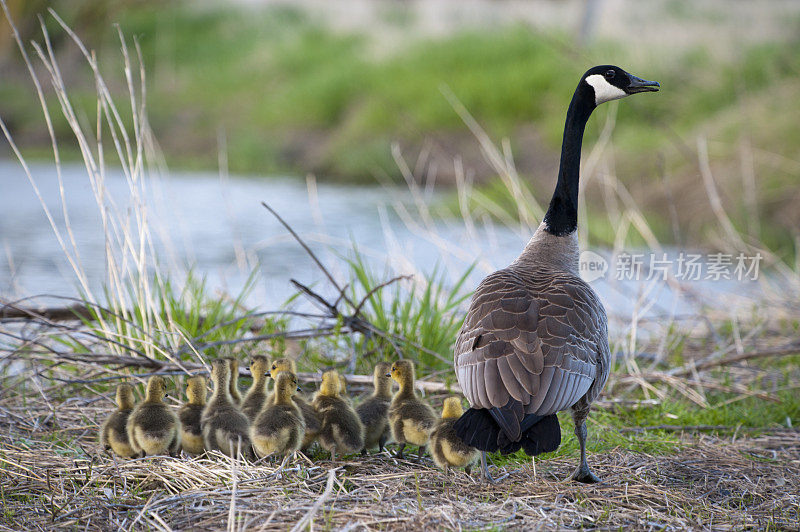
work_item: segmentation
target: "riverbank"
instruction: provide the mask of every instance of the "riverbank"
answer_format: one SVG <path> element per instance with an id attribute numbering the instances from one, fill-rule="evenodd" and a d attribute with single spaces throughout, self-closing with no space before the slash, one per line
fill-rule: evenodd
<path id="1" fill-rule="evenodd" d="M 497 22 L 487 26 L 450 24 L 445 31 L 415 31 L 424 23 L 403 17 L 400 9 L 383 11 L 374 27 L 393 29 L 369 32 L 357 24 L 325 23 L 324 15 L 277 2 L 261 7 L 192 7 L 183 4 L 120 8 L 105 14 L 99 27 L 77 28 L 97 55 L 112 91 L 126 101 L 118 37 L 110 24 L 117 21 L 130 45 L 134 35 L 141 46 L 147 76 L 146 107 L 151 127 L 168 163 L 175 168 L 215 169 L 222 165 L 234 172 L 304 176 L 310 172 L 322 180 L 367 183 L 403 180 L 403 164 L 408 178 L 451 186 L 463 177 L 496 202 L 505 202 L 494 181 L 499 172 L 455 108 L 462 103 L 497 146 L 507 137 L 507 152 L 532 195 L 544 203 L 552 188 L 565 109 L 576 80 L 586 65 L 612 59 L 638 74 L 658 79 L 664 88 L 658 95 L 599 110 L 587 129 L 587 153 L 600 141 L 602 147 L 591 161 L 597 174 L 611 174 L 624 185 L 661 240 L 676 243 L 675 224 L 692 244 L 709 244 L 709 226 L 716 222 L 706 202 L 707 190 L 697 191 L 700 170 L 697 136 L 708 139 L 709 166 L 728 214 L 736 227 L 790 255 L 793 236 L 789 228 L 800 225 L 797 188 L 793 185 L 800 158 L 800 130 L 795 126 L 800 59 L 786 29 L 794 18 L 759 23 L 773 28 L 718 51 L 729 29 L 743 14 L 663 6 L 664 29 L 649 47 L 624 45 L 599 34 L 589 47 L 578 45 L 572 29 Z M 51 147 L 25 67 L 6 49 L 0 97 L 0 114 L 25 152 L 42 155 Z M 74 104 L 87 118 L 96 114 L 95 88 L 85 62 L 54 25 L 55 47 Z M 681 20 L 697 31 L 707 26 L 709 47 L 692 38 L 666 53 L 665 41 Z M 53 123 L 64 158 L 77 158 L 68 124 L 56 114 Z M 593 206 L 604 199 L 603 187 L 616 186 L 603 180 L 600 186 L 587 186 L 589 219 L 596 220 Z M 592 222 L 596 238 L 609 242 L 611 226 Z"/>

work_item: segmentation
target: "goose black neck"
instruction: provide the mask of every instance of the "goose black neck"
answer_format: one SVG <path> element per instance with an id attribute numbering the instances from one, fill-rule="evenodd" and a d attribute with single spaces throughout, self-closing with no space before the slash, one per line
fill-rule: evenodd
<path id="1" fill-rule="evenodd" d="M 565 236 L 575 231 L 577 227 L 577 216 L 580 166 L 582 140 L 586 123 L 595 107 L 590 91 L 582 82 L 575 91 L 567 113 L 563 137 L 558 181 L 547 212 L 544 218 L 545 227 L 548 232 L 556 236 Z"/>

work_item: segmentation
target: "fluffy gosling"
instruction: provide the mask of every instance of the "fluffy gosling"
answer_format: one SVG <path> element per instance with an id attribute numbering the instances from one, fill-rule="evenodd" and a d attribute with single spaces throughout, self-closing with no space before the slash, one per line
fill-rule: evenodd
<path id="1" fill-rule="evenodd" d="M 391 390 L 393 381 L 389 375 L 391 364 L 381 362 L 376 365 L 373 376 L 374 392 L 355 409 L 365 429 L 365 440 L 361 455 L 367 455 L 367 450 L 376 447 L 383 452 L 385 444 L 389 441 L 391 434 L 389 423 L 388 412 L 392 397 Z"/>
<path id="2" fill-rule="evenodd" d="M 237 406 L 241 405 L 242 399 L 238 385 L 239 377 L 239 361 L 235 358 L 231 356 L 223 357 L 224 360 L 228 361 L 230 370 L 231 377 L 229 385 L 229 390 L 233 403 Z"/>
<path id="3" fill-rule="evenodd" d="M 178 417 L 181 423 L 181 446 L 184 452 L 191 454 L 201 454 L 204 450 L 204 443 L 201 425 L 201 421 L 202 413 L 205 407 L 207 392 L 207 381 L 205 377 L 201 375 L 196 375 L 187 379 L 186 384 L 186 390 L 187 402 L 178 410 Z"/>
<path id="4" fill-rule="evenodd" d="M 450 466 L 457 467 L 463 467 L 468 475 L 471 470 L 471 465 L 477 460 L 479 453 L 477 449 L 467 445 L 458 437 L 454 428 L 454 424 L 463 414 L 461 399 L 455 396 L 446 398 L 443 404 L 442 417 L 437 422 L 430 436 L 431 453 L 434 461 L 447 474 Z"/>
<path id="5" fill-rule="evenodd" d="M 364 428 L 358 416 L 348 401 L 339 396 L 341 384 L 338 372 L 334 370 L 323 373 L 320 389 L 314 397 L 313 405 L 321 417 L 322 423 L 320 431 L 317 438 L 320 445 L 331 453 L 331 460 L 335 461 L 337 452 L 344 454 L 349 454 L 363 449 L 364 443 Z"/>
<path id="6" fill-rule="evenodd" d="M 262 457 L 273 455 L 288 455 L 298 450 L 302 443 L 305 430 L 305 424 L 300 409 L 292 399 L 299 389 L 295 375 L 289 372 L 282 372 L 277 375 L 275 386 L 270 403 L 264 405 L 250 429 L 250 437 L 257 456 Z"/>
<path id="7" fill-rule="evenodd" d="M 299 393 L 292 398 L 300 409 L 306 426 L 304 438 L 300 449 L 307 449 L 314 440 L 316 439 L 321 427 L 321 420 L 319 415 L 313 406 Z M 295 360 L 285 358 L 274 360 L 271 366 L 270 371 L 271 376 L 274 380 L 280 372 L 287 371 L 297 376 Z"/>
<path id="8" fill-rule="evenodd" d="M 246 393 L 242 401 L 241 406 L 242 412 L 252 424 L 266 403 L 268 395 L 267 388 L 267 378 L 270 374 L 269 369 L 269 362 L 267 358 L 261 355 L 257 355 L 252 357 L 250 365 L 250 371 L 253 379 L 252 384 Z"/>
<path id="9" fill-rule="evenodd" d="M 415 370 L 413 362 L 406 360 L 401 360 L 393 363 L 389 374 L 399 385 L 399 389 L 393 397 L 389 410 L 389 417 L 393 440 L 400 444 L 396 454 L 396 458 L 404 458 L 404 450 L 407 443 L 419 446 L 418 459 L 422 457 L 426 445 L 437 420 L 437 416 L 431 407 L 417 396 L 414 388 Z"/>
<path id="10" fill-rule="evenodd" d="M 147 384 L 145 400 L 134 408 L 129 417 L 127 425 L 127 433 L 132 450 L 140 456 L 166 454 L 176 456 L 180 448 L 181 427 L 177 415 L 163 401 L 166 396 L 166 380 L 160 376 L 151 376 Z"/>
<path id="11" fill-rule="evenodd" d="M 229 360 L 217 359 L 212 364 L 211 377 L 214 387 L 213 393 L 202 414 L 201 420 L 205 449 L 210 450 L 218 450 L 230 457 L 235 457 L 239 448 L 247 458 L 253 458 L 252 447 L 249 438 L 249 424 L 247 419 L 234 403 L 230 392 L 231 366 Z"/>
<path id="12" fill-rule="evenodd" d="M 101 427 L 100 432 L 100 442 L 101 448 L 107 451 L 111 450 L 120 457 L 128 458 L 133 457 L 137 454 L 132 448 L 129 441 L 127 431 L 127 422 L 131 413 L 134 408 L 134 402 L 133 387 L 129 384 L 124 383 L 117 386 L 116 393 L 116 403 L 118 408 L 107 418 Z"/>

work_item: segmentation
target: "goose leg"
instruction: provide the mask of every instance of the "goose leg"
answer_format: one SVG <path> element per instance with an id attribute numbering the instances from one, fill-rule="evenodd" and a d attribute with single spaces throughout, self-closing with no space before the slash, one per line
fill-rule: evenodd
<path id="1" fill-rule="evenodd" d="M 481 455 L 481 466 L 482 478 L 485 483 L 497 484 L 497 483 L 490 474 L 488 470 L 486 459 L 486 452 L 482 450 Z"/>
<path id="2" fill-rule="evenodd" d="M 418 462 L 422 459 L 424 451 L 425 451 L 425 447 L 426 446 L 422 445 L 420 447 L 419 445 L 416 462 Z"/>
<path id="3" fill-rule="evenodd" d="M 573 411 L 573 418 L 575 425 L 574 432 L 578 439 L 580 447 L 581 459 L 579 466 L 572 475 L 572 479 L 578 482 L 589 484 L 598 483 L 601 480 L 590 471 L 586 458 L 586 444 L 587 430 L 585 420 L 588 414 L 588 410 L 584 411 Z"/>
<path id="4" fill-rule="evenodd" d="M 404 459 L 404 449 L 406 445 L 405 443 L 401 443 L 395 453 L 395 457 L 399 459 Z"/>
<path id="5" fill-rule="evenodd" d="M 388 438 L 387 439 L 386 435 L 381 435 L 378 442 L 379 446 L 379 452 L 383 452 L 385 450 L 384 448 Z"/>

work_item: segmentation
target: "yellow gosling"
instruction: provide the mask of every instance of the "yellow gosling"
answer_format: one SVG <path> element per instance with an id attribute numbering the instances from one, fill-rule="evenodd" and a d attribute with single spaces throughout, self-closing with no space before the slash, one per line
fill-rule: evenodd
<path id="1" fill-rule="evenodd" d="M 305 433 L 301 448 L 304 450 L 308 448 L 312 442 L 316 439 L 321 427 L 321 420 L 316 410 L 313 406 L 301 393 L 297 393 L 293 399 L 300 409 L 305 423 Z M 281 358 L 273 361 L 269 372 L 274 380 L 280 372 L 285 371 L 297 375 L 296 364 L 293 359 L 285 358 Z"/>
<path id="2" fill-rule="evenodd" d="M 393 397 L 389 410 L 389 417 L 393 440 L 400 444 L 396 454 L 397 458 L 404 458 L 403 452 L 407 444 L 419 445 L 418 458 L 421 458 L 437 419 L 436 415 L 432 408 L 418 397 L 414 389 L 415 371 L 413 362 L 406 360 L 401 360 L 393 363 L 389 374 L 399 385 L 399 389 Z"/>
<path id="3" fill-rule="evenodd" d="M 274 455 L 288 455 L 298 450 L 302 443 L 305 430 L 305 425 L 300 409 L 293 400 L 293 396 L 297 393 L 298 385 L 295 375 L 289 372 L 281 372 L 277 376 L 274 392 L 271 396 L 271 402 L 265 405 L 258 415 L 250 430 L 250 437 L 257 456 L 262 457 Z"/>
<path id="4" fill-rule="evenodd" d="M 151 376 L 147 384 L 145 400 L 134 408 L 130 415 L 127 425 L 128 438 L 133 451 L 140 456 L 168 454 L 175 457 L 180 449 L 181 426 L 177 415 L 163 401 L 166 396 L 166 380 L 160 376 Z"/>
<path id="5" fill-rule="evenodd" d="M 191 454 L 200 454 L 204 452 L 204 443 L 201 425 L 201 417 L 206 404 L 207 388 L 207 381 L 205 377 L 200 375 L 196 375 L 187 379 L 186 384 L 186 390 L 187 402 L 178 410 L 178 417 L 181 423 L 181 446 L 184 452 Z"/>
<path id="6" fill-rule="evenodd" d="M 390 440 L 391 434 L 388 415 L 389 408 L 392 398 L 391 391 L 393 382 L 390 375 L 391 364 L 382 362 L 376 365 L 373 376 L 374 389 L 372 394 L 357 407 L 356 411 L 365 429 L 365 442 L 361 454 L 366 455 L 368 449 L 378 447 L 379 451 L 383 451 L 386 443 Z"/>
<path id="7" fill-rule="evenodd" d="M 212 363 L 211 378 L 214 388 L 212 395 L 203 412 L 201 422 L 205 448 L 209 450 L 217 450 L 231 457 L 237 456 L 237 448 L 248 458 L 255 458 L 249 438 L 249 424 L 247 419 L 234 402 L 230 392 L 231 366 L 230 361 L 223 359 L 217 359 Z"/>
<path id="8" fill-rule="evenodd" d="M 431 434 L 430 442 L 431 452 L 434 462 L 448 474 L 449 467 L 463 467 L 469 475 L 471 466 L 477 459 L 479 454 L 477 449 L 467 445 L 457 436 L 454 425 L 463 413 L 461 401 L 459 397 L 452 396 L 445 399 L 443 406 L 442 417 L 437 422 Z"/>
<path id="9" fill-rule="evenodd" d="M 329 371 L 323 374 L 320 388 L 314 398 L 313 405 L 322 420 L 321 428 L 317 438 L 320 445 L 331 453 L 331 460 L 335 461 L 337 452 L 343 454 L 349 454 L 363 449 L 364 441 L 364 428 L 358 416 L 348 401 L 344 400 L 340 395 L 341 380 L 337 371 Z"/>
<path id="10" fill-rule="evenodd" d="M 116 403 L 118 408 L 108 417 L 101 427 L 100 434 L 100 443 L 102 448 L 107 451 L 110 450 L 119 456 L 127 458 L 133 457 L 137 454 L 133 449 L 130 444 L 127 432 L 127 423 L 130 415 L 135 405 L 133 387 L 129 384 L 124 383 L 117 386 L 116 393 Z"/>

